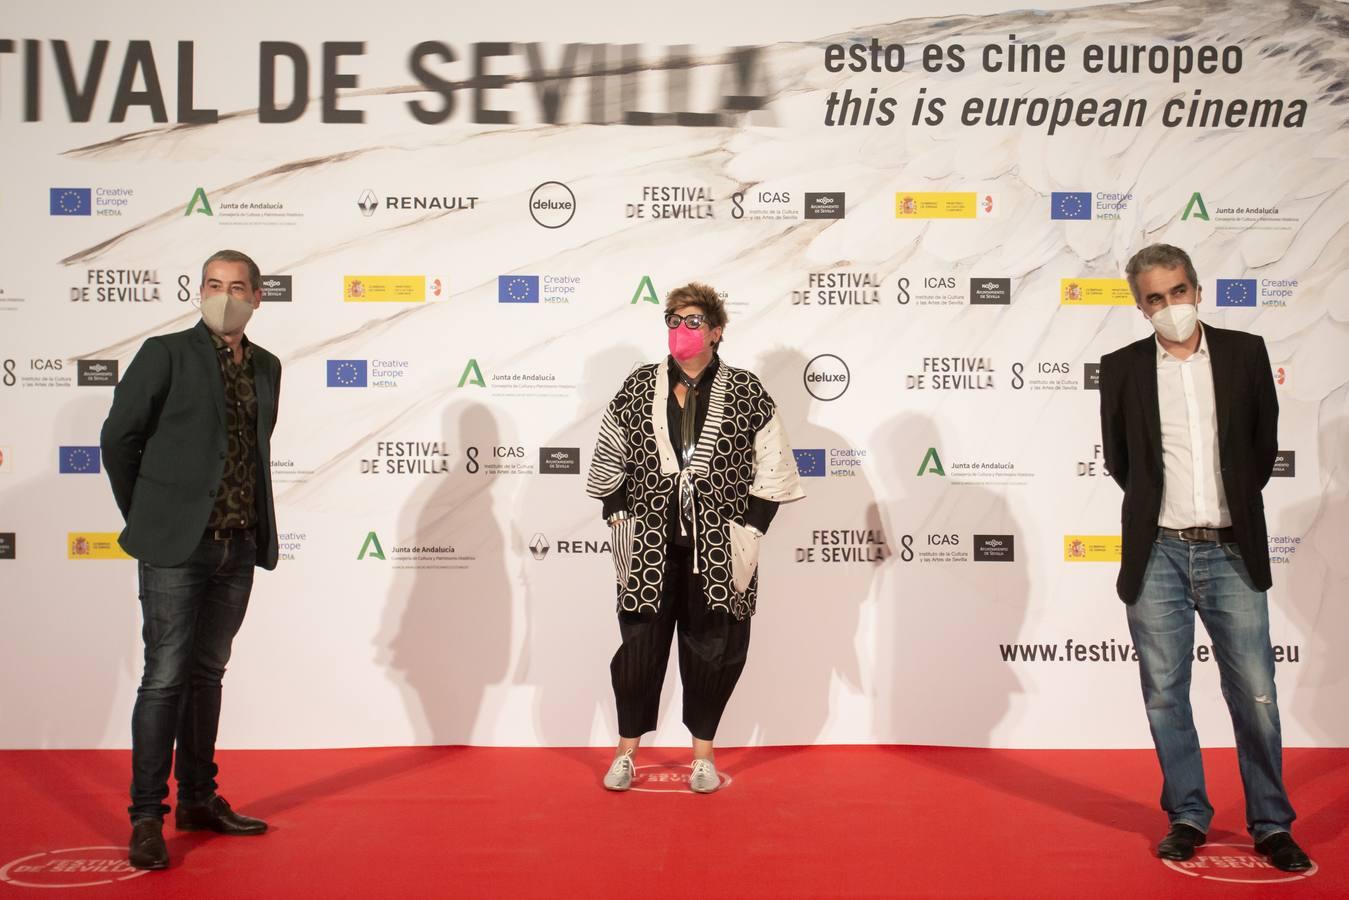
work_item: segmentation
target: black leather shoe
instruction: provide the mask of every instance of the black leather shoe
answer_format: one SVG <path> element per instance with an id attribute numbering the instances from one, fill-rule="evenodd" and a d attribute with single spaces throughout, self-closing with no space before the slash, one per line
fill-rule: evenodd
<path id="1" fill-rule="evenodd" d="M 1191 826 L 1183 823 L 1176 823 L 1171 826 L 1168 832 L 1158 845 L 1157 854 L 1159 858 L 1177 861 L 1189 860 L 1194 854 L 1196 848 L 1204 844 L 1206 840 L 1206 834 Z"/>
<path id="2" fill-rule="evenodd" d="M 175 827 L 181 831 L 193 831 L 207 829 L 226 835 L 254 835 L 264 833 L 268 827 L 266 822 L 235 813 L 223 797 L 216 795 L 205 803 L 197 806 L 178 806 L 175 815 Z"/>
<path id="3" fill-rule="evenodd" d="M 145 870 L 158 870 L 168 868 L 169 858 L 167 847 L 162 835 L 162 821 L 157 819 L 141 819 L 134 823 L 129 843 L 129 862 L 132 867 Z"/>
<path id="4" fill-rule="evenodd" d="M 1271 864 L 1282 871 L 1293 872 L 1305 871 L 1311 868 L 1312 862 L 1306 854 L 1287 832 L 1280 832 L 1268 836 L 1255 845 L 1258 852 L 1268 857 Z"/>

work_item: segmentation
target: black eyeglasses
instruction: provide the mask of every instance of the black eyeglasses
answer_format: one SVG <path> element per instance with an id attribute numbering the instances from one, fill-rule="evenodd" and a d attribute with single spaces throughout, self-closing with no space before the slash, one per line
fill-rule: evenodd
<path id="1" fill-rule="evenodd" d="M 673 330 L 678 328 L 682 322 L 686 328 L 693 330 L 697 330 L 701 328 L 705 321 L 705 314 L 692 314 L 685 316 L 681 316 L 672 312 L 665 317 L 665 321 L 669 329 Z"/>

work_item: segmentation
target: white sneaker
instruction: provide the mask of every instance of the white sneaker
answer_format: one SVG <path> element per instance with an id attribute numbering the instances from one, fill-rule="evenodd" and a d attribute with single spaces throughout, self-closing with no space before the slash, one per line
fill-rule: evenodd
<path id="1" fill-rule="evenodd" d="M 632 752 L 628 751 L 616 756 L 603 780 L 604 788 L 613 791 L 626 791 L 630 789 L 635 772 L 635 768 L 632 758 Z"/>
<path id="2" fill-rule="evenodd" d="M 692 772 L 689 779 L 689 785 L 691 790 L 698 793 L 712 793 L 717 791 L 721 786 L 720 778 L 711 759 L 694 759 L 692 766 Z"/>

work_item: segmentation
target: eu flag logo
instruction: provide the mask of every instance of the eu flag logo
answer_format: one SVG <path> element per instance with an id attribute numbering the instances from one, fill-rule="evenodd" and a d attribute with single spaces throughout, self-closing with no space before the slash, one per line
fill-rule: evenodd
<path id="1" fill-rule="evenodd" d="M 96 446 L 60 446 L 59 451 L 59 474 L 97 474 L 101 472 L 101 463 L 100 448 Z"/>
<path id="2" fill-rule="evenodd" d="M 1052 192 L 1051 199 L 1051 220 L 1090 220 L 1092 216 L 1092 194 L 1088 191 L 1082 192 Z"/>
<path id="3" fill-rule="evenodd" d="M 538 303 L 540 298 L 539 294 L 540 284 L 538 275 L 501 275 L 498 280 L 498 302 L 503 303 Z"/>
<path id="4" fill-rule="evenodd" d="M 54 216 L 91 216 L 91 188 L 50 188 L 50 214 Z"/>
<path id="5" fill-rule="evenodd" d="M 1258 292 L 1256 279 L 1217 279 L 1217 299 L 1216 306 L 1221 307 L 1256 307 Z"/>
<path id="6" fill-rule="evenodd" d="M 367 387 L 368 381 L 368 361 L 363 359 L 329 359 L 327 363 L 327 387 Z"/>
<path id="7" fill-rule="evenodd" d="M 793 452 L 798 472 L 801 477 L 822 477 L 826 476 L 825 465 L 825 451 L 822 447 L 817 449 L 794 449 Z"/>

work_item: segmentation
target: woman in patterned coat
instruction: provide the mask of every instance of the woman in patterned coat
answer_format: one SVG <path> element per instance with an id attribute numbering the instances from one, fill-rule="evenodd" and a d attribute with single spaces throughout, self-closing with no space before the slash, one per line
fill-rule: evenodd
<path id="1" fill-rule="evenodd" d="M 713 741 L 720 719 L 745 664 L 756 598 L 759 543 L 780 504 L 804 497 L 793 456 L 774 403 L 755 374 L 722 363 L 717 353 L 727 320 L 723 302 L 710 286 L 694 282 L 670 292 L 664 307 L 670 354 L 664 362 L 638 367 L 625 381 L 605 412 L 588 477 L 587 493 L 602 501 L 614 553 L 621 644 L 610 665 L 621 739 L 604 784 L 610 790 L 628 790 L 634 773 L 634 756 L 643 734 L 656 728 L 660 692 L 673 639 L 677 632 L 684 699 L 683 720 L 693 736 L 692 790 L 709 794 L 721 785 L 713 760 Z"/>

